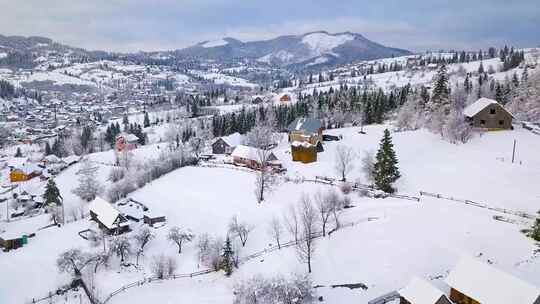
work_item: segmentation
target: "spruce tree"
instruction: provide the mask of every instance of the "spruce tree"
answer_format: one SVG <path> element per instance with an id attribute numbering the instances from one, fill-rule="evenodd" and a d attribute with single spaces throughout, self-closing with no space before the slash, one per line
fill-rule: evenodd
<path id="1" fill-rule="evenodd" d="M 227 236 L 225 244 L 223 249 L 222 256 L 222 268 L 225 272 L 226 276 L 230 276 L 232 274 L 233 270 L 233 262 L 234 254 L 229 236 Z"/>
<path id="2" fill-rule="evenodd" d="M 442 64 L 437 74 L 435 85 L 433 91 L 432 102 L 430 110 L 433 112 L 439 110 L 444 110 L 446 113 L 449 103 L 449 96 L 450 92 L 448 86 L 449 78 L 447 73 L 446 64 Z"/>
<path id="3" fill-rule="evenodd" d="M 150 127 L 150 121 L 149 117 L 148 112 L 145 112 L 144 119 L 144 128 Z"/>
<path id="4" fill-rule="evenodd" d="M 53 179 L 49 179 L 48 183 L 47 183 L 45 191 L 43 195 L 43 197 L 45 205 L 50 206 L 54 205 L 59 206 L 62 204 L 61 201 L 62 197 L 59 190 L 56 185 L 56 184 Z"/>
<path id="5" fill-rule="evenodd" d="M 373 168 L 373 173 L 375 184 L 377 188 L 388 193 L 392 193 L 396 190 L 391 186 L 401 176 L 397 166 L 398 162 L 393 146 L 392 140 L 389 130 L 385 129 L 383 138 L 381 140 L 379 149 L 376 155 L 376 162 Z"/>
<path id="6" fill-rule="evenodd" d="M 529 237 L 533 238 L 535 240 L 540 242 L 540 217 L 536 218 L 534 223 L 531 229 L 526 231 Z M 539 217 L 540 215 L 540 210 L 538 213 Z"/>
<path id="7" fill-rule="evenodd" d="M 22 152 L 20 147 L 17 147 L 16 154 L 15 152 L 15 157 L 23 157 Z"/>

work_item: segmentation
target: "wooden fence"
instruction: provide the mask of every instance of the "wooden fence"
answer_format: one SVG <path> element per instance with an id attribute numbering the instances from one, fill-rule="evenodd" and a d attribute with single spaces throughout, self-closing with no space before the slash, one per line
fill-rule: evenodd
<path id="1" fill-rule="evenodd" d="M 462 203 L 468 205 L 486 209 L 497 212 L 517 216 L 528 219 L 535 219 L 535 216 L 521 211 L 517 211 L 503 208 L 493 207 L 486 204 L 464 199 L 461 199 L 449 196 L 445 196 L 441 194 L 420 191 L 420 196 L 426 196 L 453 201 Z"/>

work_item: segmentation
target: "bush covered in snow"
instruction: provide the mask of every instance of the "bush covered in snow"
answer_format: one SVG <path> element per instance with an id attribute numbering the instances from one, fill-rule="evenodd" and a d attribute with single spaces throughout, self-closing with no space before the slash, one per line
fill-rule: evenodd
<path id="1" fill-rule="evenodd" d="M 298 304 L 313 303 L 316 297 L 312 282 L 308 276 L 295 276 L 291 279 L 287 279 L 281 276 L 277 276 L 272 278 L 265 278 L 261 276 L 256 277 L 237 283 L 234 289 L 234 304 L 262 304 L 285 303 L 293 303 Z"/>

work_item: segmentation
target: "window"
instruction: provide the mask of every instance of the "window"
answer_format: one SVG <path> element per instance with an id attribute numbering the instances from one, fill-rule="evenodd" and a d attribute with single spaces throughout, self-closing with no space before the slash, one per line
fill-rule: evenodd
<path id="1" fill-rule="evenodd" d="M 480 120 L 480 124 L 483 125 L 485 125 L 486 121 L 484 120 Z"/>
<path id="2" fill-rule="evenodd" d="M 496 110 L 494 109 L 490 109 L 490 114 L 492 115 L 496 114 Z"/>
<path id="3" fill-rule="evenodd" d="M 504 120 L 499 120 L 499 125 L 502 125 L 500 126 L 504 125 Z"/>

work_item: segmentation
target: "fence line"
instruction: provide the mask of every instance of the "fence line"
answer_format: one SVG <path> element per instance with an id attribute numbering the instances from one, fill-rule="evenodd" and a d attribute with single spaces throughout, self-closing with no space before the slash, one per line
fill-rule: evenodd
<path id="1" fill-rule="evenodd" d="M 153 277 L 147 278 L 125 285 L 114 291 L 106 297 L 102 304 L 106 304 L 113 297 L 131 288 L 144 285 L 152 282 L 159 281 L 171 280 L 183 278 L 191 278 L 212 273 L 217 272 L 216 270 L 212 269 L 206 269 L 201 271 L 191 273 L 172 275 L 166 278 L 161 279 L 157 277 Z M 305 241 L 305 237 L 297 240 L 299 241 L 293 240 L 279 245 L 272 246 L 263 250 L 253 253 L 238 260 L 238 264 L 240 265 L 265 254 L 269 253 L 285 248 L 295 246 L 298 242 Z M 373 221 L 375 218 L 366 218 L 361 220 L 341 225 L 340 228 L 352 227 L 360 223 L 365 222 Z M 319 231 L 312 234 L 311 238 L 315 239 L 323 237 L 322 231 Z"/>
<path id="2" fill-rule="evenodd" d="M 462 203 L 464 204 L 486 209 L 497 212 L 517 216 L 528 219 L 535 219 L 535 216 L 532 215 L 525 212 L 512 210 L 503 208 L 493 207 L 486 204 L 464 199 L 455 198 L 450 196 L 445 196 L 441 194 L 420 191 L 420 196 L 426 196 L 453 201 Z"/>

